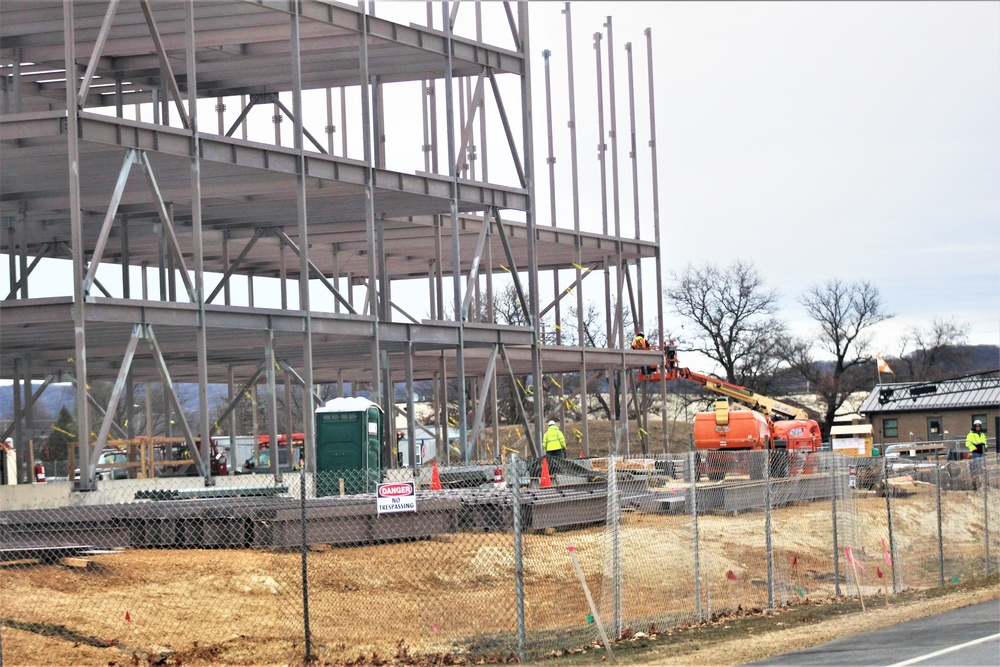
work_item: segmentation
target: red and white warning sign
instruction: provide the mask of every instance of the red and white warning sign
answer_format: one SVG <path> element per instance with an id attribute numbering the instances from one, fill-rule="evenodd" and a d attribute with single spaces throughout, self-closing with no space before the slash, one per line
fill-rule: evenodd
<path id="1" fill-rule="evenodd" d="M 380 483 L 377 488 L 377 510 L 378 514 L 416 511 L 416 504 L 415 483 L 411 481 Z"/>

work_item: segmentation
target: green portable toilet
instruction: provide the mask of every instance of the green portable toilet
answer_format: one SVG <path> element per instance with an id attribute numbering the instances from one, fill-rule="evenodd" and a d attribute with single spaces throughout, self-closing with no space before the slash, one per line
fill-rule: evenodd
<path id="1" fill-rule="evenodd" d="M 365 398 L 357 397 L 334 398 L 315 411 L 317 496 L 339 495 L 342 479 L 345 494 L 375 493 L 377 484 L 381 481 L 383 429 L 383 412 L 377 404 Z"/>

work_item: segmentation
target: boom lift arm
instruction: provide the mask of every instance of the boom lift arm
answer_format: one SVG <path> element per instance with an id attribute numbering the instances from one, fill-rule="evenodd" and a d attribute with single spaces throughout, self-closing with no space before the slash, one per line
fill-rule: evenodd
<path id="1" fill-rule="evenodd" d="M 810 419 L 805 410 L 757 393 L 745 387 L 716 378 L 700 374 L 678 365 L 676 345 L 671 339 L 665 347 L 665 366 L 664 376 L 666 380 L 686 379 L 697 383 L 716 393 L 729 397 L 772 419 Z M 656 381 L 660 379 L 658 372 L 652 374 L 640 375 L 639 379 L 643 381 Z"/>

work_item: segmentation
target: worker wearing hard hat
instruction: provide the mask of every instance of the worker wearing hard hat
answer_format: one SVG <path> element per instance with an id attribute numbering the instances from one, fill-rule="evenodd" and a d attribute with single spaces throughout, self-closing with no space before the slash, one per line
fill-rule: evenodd
<path id="1" fill-rule="evenodd" d="M 973 459 L 985 456 L 987 448 L 987 438 L 983 430 L 982 420 L 976 419 L 973 423 L 972 428 L 966 438 L 966 447 L 972 454 Z"/>
<path id="2" fill-rule="evenodd" d="M 543 448 L 545 451 L 545 455 L 554 458 L 565 458 L 566 454 L 566 440 L 564 435 L 559 428 L 555 421 L 551 420 L 548 423 L 548 428 L 544 434 L 543 439 Z"/>

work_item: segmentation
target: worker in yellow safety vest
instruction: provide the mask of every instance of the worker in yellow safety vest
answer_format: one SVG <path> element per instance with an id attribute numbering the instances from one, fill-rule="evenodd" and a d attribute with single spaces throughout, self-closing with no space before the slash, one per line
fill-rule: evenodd
<path id="1" fill-rule="evenodd" d="M 985 456 L 987 448 L 987 438 L 982 429 L 982 424 L 981 420 L 977 419 L 973 423 L 972 428 L 966 438 L 966 447 L 972 454 L 973 459 Z"/>
<path id="2" fill-rule="evenodd" d="M 545 455 L 554 458 L 565 458 L 566 454 L 566 440 L 564 435 L 558 427 L 555 421 L 551 420 L 548 423 L 548 428 L 543 436 L 543 448 L 545 451 Z"/>

